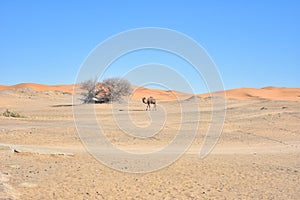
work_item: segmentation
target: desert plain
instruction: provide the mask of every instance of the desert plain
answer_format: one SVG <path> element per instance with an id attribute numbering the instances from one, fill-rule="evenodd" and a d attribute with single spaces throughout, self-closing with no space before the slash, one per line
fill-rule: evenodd
<path id="1" fill-rule="evenodd" d="M 199 152 L 211 123 L 211 98 L 207 95 L 193 96 L 178 92 L 146 89 L 146 88 L 137 89 L 127 103 L 85 105 L 71 101 L 78 98 L 70 85 L 58 86 L 46 86 L 35 84 L 22 84 L 15 86 L 0 86 L 0 114 L 7 110 L 19 113 L 21 117 L 10 117 L 0 116 L 0 199 L 12 200 L 17 199 L 99 199 L 300 199 L 300 88 L 245 88 L 226 91 L 226 115 L 222 132 L 213 149 L 206 157 L 200 159 Z M 94 113 L 85 113 L 87 121 L 96 116 L 110 142 L 126 151 L 150 152 L 168 145 L 174 138 L 178 129 L 185 123 L 183 132 L 193 128 L 197 122 L 196 135 L 186 152 L 174 162 L 153 172 L 143 173 L 130 173 L 120 170 L 116 170 L 100 162 L 87 151 L 78 134 L 74 120 L 74 108 L 83 112 L 92 106 Z M 135 125 L 151 132 L 147 127 L 160 117 L 165 121 L 158 133 L 145 138 L 128 134 L 117 125 L 116 116 L 122 121 L 128 114 Z M 146 105 L 141 102 L 141 96 L 153 96 L 157 98 L 157 111 L 145 111 Z M 181 105 L 187 107 L 184 111 L 188 116 L 200 115 L 198 121 L 181 121 Z M 165 157 L 172 156 L 171 151 Z"/>

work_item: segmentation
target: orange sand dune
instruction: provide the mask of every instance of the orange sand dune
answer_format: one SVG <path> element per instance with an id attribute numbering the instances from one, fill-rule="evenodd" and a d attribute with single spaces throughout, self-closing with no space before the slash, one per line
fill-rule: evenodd
<path id="1" fill-rule="evenodd" d="M 289 88 L 269 87 L 266 87 L 262 88 L 241 88 L 229 90 L 225 91 L 226 97 L 226 98 L 230 98 L 244 100 L 275 100 L 296 101 L 300 101 L 300 88 Z M 210 95 L 208 94 L 199 95 L 199 96 L 204 97 L 206 97 Z"/>
<path id="2" fill-rule="evenodd" d="M 262 88 L 243 88 L 233 89 L 225 91 L 226 98 L 230 98 L 244 100 L 277 100 L 296 101 L 300 101 L 300 88 L 290 88 L 268 87 Z M 139 100 L 143 97 L 147 97 L 152 96 L 159 100 L 178 100 L 187 99 L 193 95 L 177 91 L 169 90 L 151 89 L 137 86 L 133 86 L 134 91 L 130 98 L 132 100 Z M 52 85 L 54 86 L 32 83 L 23 83 L 10 86 L 0 85 L 0 90 L 6 90 L 22 88 L 30 88 L 37 91 L 55 91 L 55 90 L 72 93 L 74 88 L 74 84 L 64 85 Z M 206 94 L 200 94 L 197 96 L 203 97 L 207 97 L 211 95 L 210 92 Z M 216 93 L 212 93 L 218 95 L 217 91 Z"/>
<path id="3" fill-rule="evenodd" d="M 31 83 L 20 83 L 22 84 L 11 85 L 13 86 L 8 86 L 0 85 L 0 90 L 18 89 L 21 88 L 30 88 L 37 91 L 55 91 L 55 90 L 59 91 L 68 92 L 72 93 L 73 91 L 74 86 L 73 84 L 67 85 L 55 85 L 53 86 L 41 84 Z"/>
<path id="4" fill-rule="evenodd" d="M 7 90 L 9 87 L 10 86 L 0 85 L 0 91 L 3 90 Z"/>
<path id="5" fill-rule="evenodd" d="M 144 97 L 148 98 L 148 97 L 152 96 L 156 98 L 158 100 L 179 100 L 183 99 L 188 98 L 192 95 L 190 94 L 189 94 L 177 91 L 169 90 L 151 89 L 143 87 L 135 86 L 134 87 L 134 91 L 130 98 L 132 100 L 140 100 Z"/>

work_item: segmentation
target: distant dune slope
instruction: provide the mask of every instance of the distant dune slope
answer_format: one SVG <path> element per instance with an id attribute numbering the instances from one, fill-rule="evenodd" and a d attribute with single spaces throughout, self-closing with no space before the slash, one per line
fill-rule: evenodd
<path id="1" fill-rule="evenodd" d="M 275 100 L 296 101 L 300 101 L 300 88 L 289 88 L 269 87 L 266 87 L 262 88 L 241 88 L 229 90 L 225 91 L 226 97 L 227 98 L 231 98 L 243 100 Z M 199 95 L 199 96 L 204 97 L 206 97 L 210 95 L 208 94 Z"/>
<path id="2" fill-rule="evenodd" d="M 55 85 L 53 86 L 41 84 L 31 83 L 20 83 L 22 84 L 11 85 L 13 86 L 8 86 L 0 85 L 0 90 L 8 90 L 13 89 L 26 88 L 30 88 L 37 91 L 55 91 L 55 90 L 59 91 L 68 92 L 72 93 L 73 91 L 74 86 L 73 84 L 65 85 Z"/>
<path id="3" fill-rule="evenodd" d="M 226 98 L 231 98 L 243 100 L 277 100 L 296 101 L 300 101 L 300 88 L 268 87 L 262 88 L 243 88 L 233 89 L 225 91 L 226 95 Z M 134 86 L 134 92 L 130 98 L 132 100 L 139 100 L 143 97 L 147 97 L 152 96 L 159 100 L 180 100 L 189 98 L 194 95 L 177 91 L 169 90 L 151 89 L 143 87 Z M 0 90 L 8 90 L 22 88 L 30 88 L 37 91 L 55 91 L 55 90 L 72 93 L 74 88 L 74 84 L 64 85 L 47 85 L 32 83 L 23 83 L 10 86 L 0 85 Z M 206 94 L 200 94 L 196 96 L 203 97 L 207 97 L 212 95 L 208 93 Z"/>
<path id="4" fill-rule="evenodd" d="M 134 91 L 131 97 L 129 98 L 132 100 L 140 100 L 144 97 L 148 97 L 147 98 L 151 96 L 155 97 L 158 100 L 180 100 L 188 98 L 192 95 L 190 94 L 189 94 L 177 91 L 169 90 L 151 89 L 143 87 L 134 86 Z"/>

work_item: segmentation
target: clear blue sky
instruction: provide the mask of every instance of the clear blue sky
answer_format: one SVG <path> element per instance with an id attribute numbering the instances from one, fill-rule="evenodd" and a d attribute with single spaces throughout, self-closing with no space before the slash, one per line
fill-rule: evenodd
<path id="1" fill-rule="evenodd" d="M 135 1 L 78 1 L 66 0 L 62 1 L 0 0 L 0 84 L 10 85 L 23 82 L 31 82 L 47 84 L 65 84 L 74 83 L 79 67 L 92 49 L 101 42 L 111 36 L 129 29 L 145 27 L 160 27 L 172 29 L 183 33 L 194 39 L 206 49 L 218 67 L 224 82 L 225 88 L 277 86 L 288 87 L 300 87 L 300 1 L 282 0 L 245 1 L 241 0 L 231 1 L 210 0 L 178 1 L 167 0 Z"/>

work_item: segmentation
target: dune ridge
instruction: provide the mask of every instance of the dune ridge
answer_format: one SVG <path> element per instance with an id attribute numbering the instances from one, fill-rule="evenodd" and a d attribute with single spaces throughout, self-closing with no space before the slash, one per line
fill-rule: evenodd
<path id="1" fill-rule="evenodd" d="M 300 101 L 300 88 L 293 88 L 277 87 L 267 86 L 269 87 L 257 88 L 241 88 L 226 90 L 225 92 L 226 98 L 229 98 L 243 100 L 275 100 L 280 101 L 278 100 L 287 101 Z M 210 96 L 209 92 L 208 94 L 204 94 L 198 95 L 201 97 L 206 97 Z M 214 93 L 211 94 L 218 95 L 218 92 Z"/>
<path id="2" fill-rule="evenodd" d="M 226 90 L 225 93 L 226 98 L 229 98 L 243 100 L 272 100 L 295 101 L 300 101 L 300 88 L 293 88 L 277 87 L 267 86 L 269 87 L 257 88 L 241 88 Z M 195 96 L 194 94 L 190 94 L 178 91 L 170 90 L 152 89 L 139 86 L 133 86 L 134 91 L 130 98 L 132 100 L 139 100 L 143 97 L 153 96 L 159 100 L 180 100 L 190 98 L 191 96 Z M 40 92 L 47 91 L 59 91 L 72 93 L 74 89 L 75 84 L 51 85 L 40 84 L 34 83 L 21 83 L 14 85 L 8 86 L 4 85 L 0 85 L 0 90 L 12 90 L 22 88 L 29 88 Z M 196 94 L 196 96 L 203 98 L 208 97 L 214 95 L 218 96 L 219 92 L 213 92 L 215 93 Z"/>
<path id="3" fill-rule="evenodd" d="M 132 100 L 140 100 L 144 97 L 154 96 L 157 100 L 180 100 L 188 98 L 193 94 L 190 94 L 178 91 L 171 90 L 167 90 L 153 89 L 137 86 L 133 86 L 134 91 L 133 92 L 132 96 L 129 98 Z"/>
<path id="4" fill-rule="evenodd" d="M 70 84 L 54 85 L 39 84 L 35 83 L 22 83 L 18 84 L 9 86 L 4 85 L 0 85 L 0 90 L 10 90 L 24 88 L 29 88 L 38 91 L 42 92 L 47 91 L 57 91 L 68 92 L 72 93 L 74 89 L 74 84 Z"/>

